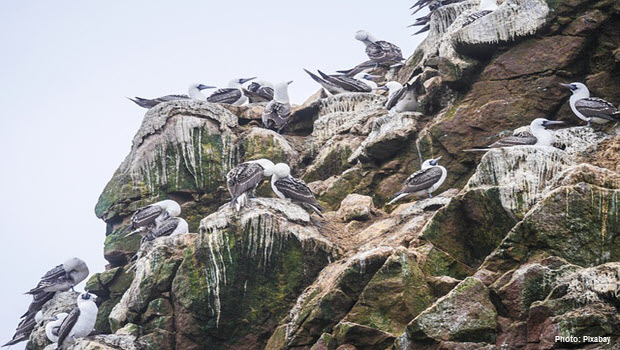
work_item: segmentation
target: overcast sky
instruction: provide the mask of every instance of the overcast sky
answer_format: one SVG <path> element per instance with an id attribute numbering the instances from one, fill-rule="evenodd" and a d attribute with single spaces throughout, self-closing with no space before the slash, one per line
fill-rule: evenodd
<path id="1" fill-rule="evenodd" d="M 192 82 L 223 86 L 232 78 L 257 76 L 274 82 L 294 80 L 289 90 L 294 103 L 301 103 L 319 87 L 301 69 L 320 69 L 326 72 L 349 68 L 366 59 L 363 44 L 352 37 L 357 29 L 366 29 L 377 37 L 398 44 L 407 58 L 422 38 L 409 36 L 414 31 L 405 27 L 413 21 L 409 14 L 410 0 L 372 1 L 230 1 L 224 2 L 202 1 L 56 1 L 0 1 L 0 144 L 3 154 L 0 164 L 0 205 L 1 263 L 3 287 L 0 292 L 0 344 L 10 340 L 20 316 L 27 308 L 31 298 L 22 294 L 36 285 L 40 276 L 69 257 L 79 256 L 89 264 L 91 273 L 103 271 L 106 262 L 102 254 L 105 224 L 94 216 L 93 209 L 104 186 L 129 151 L 131 139 L 139 126 L 145 111 L 127 100 L 125 96 L 155 97 L 173 93 L 184 93 Z M 25 342 L 11 348 L 23 349 Z"/>

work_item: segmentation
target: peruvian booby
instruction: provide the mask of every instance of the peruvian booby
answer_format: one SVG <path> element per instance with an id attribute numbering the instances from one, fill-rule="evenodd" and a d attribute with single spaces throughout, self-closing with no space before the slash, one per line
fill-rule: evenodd
<path id="1" fill-rule="evenodd" d="M 209 86 L 201 84 L 193 84 L 189 86 L 188 95 L 168 95 L 153 99 L 147 99 L 139 97 L 135 97 L 134 99 L 128 98 L 133 102 L 144 108 L 150 109 L 163 102 L 168 102 L 178 100 L 187 100 L 192 99 L 202 101 L 206 101 L 206 96 L 201 92 L 202 90 L 216 88 L 213 86 Z"/>
<path id="2" fill-rule="evenodd" d="M 417 110 L 418 106 L 417 96 L 413 84 L 405 84 L 405 86 L 395 81 L 390 81 L 378 90 L 388 90 L 388 98 L 385 107 L 388 111 L 397 113 L 408 112 L 412 112 Z"/>
<path id="3" fill-rule="evenodd" d="M 66 291 L 72 288 L 88 277 L 89 273 L 89 269 L 84 261 L 76 257 L 70 259 L 50 270 L 42 277 L 36 287 L 27 292 L 26 294 L 36 295 L 43 292 L 51 292 Z"/>
<path id="4" fill-rule="evenodd" d="M 516 146 L 525 146 L 529 145 L 536 146 L 551 146 L 554 140 L 553 134 L 545 128 L 554 125 L 564 124 L 560 121 L 552 121 L 542 118 L 535 118 L 530 124 L 530 133 L 521 133 L 503 138 L 486 147 L 469 149 L 463 150 L 468 152 L 477 151 L 487 151 L 493 148 L 502 148 Z"/>
<path id="5" fill-rule="evenodd" d="M 93 331 L 98 313 L 98 308 L 94 301 L 97 297 L 96 295 L 86 292 L 79 294 L 77 301 L 77 305 L 64 319 L 60 326 L 58 333 L 57 349 L 65 349 L 69 344 L 73 344 L 79 338 L 86 337 Z"/>
<path id="6" fill-rule="evenodd" d="M 280 82 L 275 85 L 274 98 L 266 105 L 262 115 L 262 121 L 265 128 L 274 129 L 279 133 L 290 120 L 292 107 L 290 101 L 288 91 L 288 86 L 292 81 L 288 82 Z"/>
<path id="7" fill-rule="evenodd" d="M 268 102 L 274 99 L 274 86 L 272 83 L 262 80 L 257 80 L 250 83 L 243 91 L 245 95 L 249 98 L 249 103 L 253 103 Z"/>
<path id="8" fill-rule="evenodd" d="M 61 324 L 68 315 L 67 313 L 60 313 L 55 315 L 51 318 L 47 320 L 48 322 L 45 327 L 45 332 L 47 337 L 51 342 L 56 343 L 58 340 L 58 336 Z"/>
<path id="9" fill-rule="evenodd" d="M 388 204 L 392 204 L 401 199 L 409 195 L 422 196 L 429 195 L 427 196 L 432 197 L 432 193 L 443 184 L 447 176 L 447 171 L 443 166 L 439 166 L 438 161 L 442 158 L 438 157 L 439 158 L 425 160 L 420 170 L 412 174 L 406 179 L 402 188 Z"/>
<path id="10" fill-rule="evenodd" d="M 241 105 L 246 104 L 249 100 L 247 96 L 243 92 L 242 84 L 243 84 L 256 78 L 254 77 L 250 78 L 244 78 L 234 79 L 230 81 L 227 88 L 222 88 L 217 90 L 207 97 L 207 101 L 213 103 L 224 103 L 234 105 Z"/>
<path id="11" fill-rule="evenodd" d="M 188 233 L 189 231 L 188 223 L 184 219 L 177 217 L 171 217 L 157 224 L 155 228 L 151 230 L 144 237 L 143 241 L 151 241 L 159 237 L 179 235 Z"/>
<path id="12" fill-rule="evenodd" d="M 368 32 L 364 30 L 360 30 L 355 33 L 355 38 L 363 43 L 366 47 L 366 54 L 368 55 L 369 59 L 377 63 L 385 64 L 386 63 L 397 63 L 403 61 L 402 52 L 398 46 L 383 40 L 378 40 Z"/>
<path id="13" fill-rule="evenodd" d="M 229 171 L 226 177 L 228 189 L 232 199 L 231 200 L 230 205 L 235 207 L 237 211 L 247 204 L 250 196 L 253 196 L 253 193 L 262 181 L 264 177 L 272 176 L 274 168 L 274 163 L 266 159 L 259 159 L 241 163 Z"/>
<path id="14" fill-rule="evenodd" d="M 170 200 L 165 200 L 140 208 L 135 212 L 131 219 L 131 224 L 125 231 L 129 229 L 133 231 L 129 233 L 125 237 L 138 233 L 144 233 L 144 231 L 151 229 L 158 223 L 170 217 L 176 217 L 180 215 L 181 211 L 181 207 L 176 201 Z"/>
<path id="15" fill-rule="evenodd" d="M 303 206 L 308 206 L 320 216 L 323 217 L 322 213 L 323 209 L 318 202 L 310 188 L 302 180 L 294 178 L 290 174 L 290 167 L 284 163 L 279 163 L 274 166 L 271 184 L 272 189 L 280 199 L 288 199 L 293 202 L 299 203 Z"/>
<path id="16" fill-rule="evenodd" d="M 471 24 L 480 18 L 485 16 L 496 10 L 498 7 L 496 0 L 481 0 L 479 7 L 479 11 L 471 14 L 467 17 L 463 23 L 462 27 L 465 27 Z"/>
<path id="17" fill-rule="evenodd" d="M 37 323 L 42 322 L 42 314 L 39 310 L 39 312 L 29 313 L 25 318 L 21 320 L 17 327 L 12 339 L 8 342 L 1 346 L 4 347 L 14 345 L 20 342 L 28 340 Z"/>
<path id="18" fill-rule="evenodd" d="M 349 92 L 372 92 L 372 89 L 378 85 L 370 79 L 377 77 L 363 72 L 358 73 L 352 78 L 346 75 L 328 75 L 318 70 L 320 77 L 305 69 L 303 70 L 312 77 L 312 79 L 319 83 L 327 92 L 333 95 Z"/>
<path id="19" fill-rule="evenodd" d="M 602 125 L 611 121 L 616 122 L 620 121 L 620 111 L 613 105 L 607 101 L 600 98 L 590 97 L 590 93 L 587 87 L 583 83 L 575 82 L 570 84 L 559 84 L 562 86 L 571 90 L 572 94 L 569 101 L 570 106 L 574 114 L 581 119 L 587 122 L 587 126 L 591 126 L 591 123 Z"/>

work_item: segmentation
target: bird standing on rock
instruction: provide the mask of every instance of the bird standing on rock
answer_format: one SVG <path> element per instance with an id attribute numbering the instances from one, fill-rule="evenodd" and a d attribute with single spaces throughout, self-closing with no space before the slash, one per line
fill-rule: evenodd
<path id="1" fill-rule="evenodd" d="M 43 292 L 57 292 L 66 291 L 72 288 L 88 277 L 89 273 L 88 267 L 84 261 L 76 257 L 70 259 L 50 270 L 42 277 L 37 286 L 26 293 L 34 295 Z"/>
<path id="2" fill-rule="evenodd" d="M 417 96 L 415 92 L 415 88 L 413 84 L 407 84 L 404 86 L 396 81 L 391 81 L 376 90 L 388 90 L 388 98 L 385 107 L 388 111 L 397 113 L 408 112 L 412 112 L 417 110 L 418 106 Z"/>
<path id="3" fill-rule="evenodd" d="M 430 199 L 432 197 L 432 193 L 443 184 L 447 176 L 447 171 L 443 166 L 439 166 L 438 161 L 442 158 L 438 156 L 438 158 L 425 160 L 422 165 L 421 169 L 411 175 L 406 179 L 402 188 L 388 204 L 392 204 L 401 199 L 409 195 L 422 196 L 428 195 Z"/>
<path id="4" fill-rule="evenodd" d="M 371 92 L 378 86 L 374 81 L 370 80 L 379 76 L 368 74 L 364 72 L 357 73 L 353 78 L 346 75 L 328 75 L 318 70 L 320 77 L 309 71 L 304 69 L 305 72 L 310 75 L 312 79 L 319 83 L 329 94 L 334 95 L 342 93 L 354 92 L 367 93 Z"/>
<path id="5" fill-rule="evenodd" d="M 249 197 L 253 197 L 253 193 L 262 181 L 264 177 L 272 176 L 274 167 L 274 163 L 267 159 L 259 159 L 241 163 L 229 171 L 226 177 L 228 189 L 232 199 L 231 198 L 230 206 L 234 206 L 237 211 L 238 211 L 249 202 Z"/>
<path id="6" fill-rule="evenodd" d="M 48 322 L 45 327 L 45 332 L 48 339 L 54 343 L 58 342 L 58 336 L 61 324 L 68 315 L 67 313 L 60 313 L 55 315 L 51 318 L 47 320 Z"/>
<path id="7" fill-rule="evenodd" d="M 288 92 L 288 85 L 292 83 L 292 81 L 287 82 L 282 82 L 275 85 L 274 94 L 274 98 L 266 106 L 262 115 L 262 121 L 264 126 L 269 129 L 276 129 L 279 134 L 281 131 L 288 122 L 291 116 L 291 110 L 292 108 Z"/>
<path id="8" fill-rule="evenodd" d="M 241 85 L 256 78 L 254 77 L 251 78 L 244 78 L 234 79 L 230 81 L 227 88 L 222 88 L 217 90 L 208 97 L 207 96 L 207 101 L 213 103 L 224 103 L 234 105 L 243 105 L 248 103 L 249 99 L 244 93 Z"/>
<path id="9" fill-rule="evenodd" d="M 505 137 L 486 147 L 469 149 L 463 150 L 467 152 L 480 151 L 487 151 L 493 148 L 501 148 L 517 146 L 525 146 L 529 145 L 536 146 L 551 146 L 553 142 L 553 135 L 546 128 L 553 125 L 563 124 L 563 121 L 553 121 L 542 118 L 535 118 L 530 124 L 530 130 L 531 134 L 527 133 L 521 133 L 516 135 Z"/>
<path id="10" fill-rule="evenodd" d="M 569 84 L 560 84 L 560 86 L 570 89 L 572 93 L 569 102 L 572 111 L 577 117 L 587 122 L 587 126 L 591 126 L 591 123 L 602 125 L 611 121 L 616 122 L 620 121 L 620 111 L 613 105 L 607 101 L 600 98 L 590 97 L 590 93 L 588 89 L 584 84 L 578 82 L 574 82 Z"/>
<path id="11" fill-rule="evenodd" d="M 489 14 L 497 9 L 498 7 L 496 0 L 481 0 L 479 7 L 479 11 L 471 14 L 466 18 L 462 26 L 465 27 L 471 24 L 477 20 Z"/>
<path id="12" fill-rule="evenodd" d="M 260 80 L 256 80 L 247 85 L 245 89 L 243 89 L 244 94 L 249 98 L 249 103 L 253 103 L 268 102 L 274 99 L 274 85 L 268 81 Z"/>
<path id="13" fill-rule="evenodd" d="M 164 200 L 138 209 L 131 218 L 131 225 L 127 228 L 133 230 L 124 237 L 127 237 L 139 233 L 143 234 L 152 229 L 159 223 L 171 217 L 178 217 L 181 213 L 181 207 L 176 201 L 170 200 Z"/>
<path id="14" fill-rule="evenodd" d="M 134 99 L 128 98 L 133 102 L 144 108 L 150 109 L 161 103 L 166 102 L 181 100 L 188 100 L 190 99 L 202 101 L 206 101 L 207 97 L 201 92 L 202 90 L 216 88 L 213 86 L 209 86 L 201 84 L 193 84 L 189 86 L 188 95 L 168 95 L 153 99 L 146 99 L 139 97 L 135 97 Z"/>
<path id="15" fill-rule="evenodd" d="M 323 209 L 315 198 L 315 196 L 308 186 L 302 180 L 294 178 L 290 174 L 290 167 L 284 163 L 279 163 L 274 166 L 271 182 L 272 189 L 280 199 L 287 199 L 300 204 L 303 206 L 308 206 L 320 216 L 323 217 L 322 213 Z"/>
<path id="16" fill-rule="evenodd" d="M 79 295 L 77 299 L 77 305 L 63 320 L 58 331 L 58 342 L 56 349 L 66 349 L 69 345 L 74 343 L 79 338 L 86 337 L 93 331 L 97 317 L 98 308 L 94 301 L 97 297 L 96 295 L 86 292 Z"/>
<path id="17" fill-rule="evenodd" d="M 404 60 L 401 49 L 397 46 L 386 41 L 378 40 L 368 32 L 364 30 L 360 30 L 355 33 L 355 38 L 363 43 L 366 47 L 366 53 L 371 61 L 373 61 L 378 64 L 387 65 L 398 63 Z"/>

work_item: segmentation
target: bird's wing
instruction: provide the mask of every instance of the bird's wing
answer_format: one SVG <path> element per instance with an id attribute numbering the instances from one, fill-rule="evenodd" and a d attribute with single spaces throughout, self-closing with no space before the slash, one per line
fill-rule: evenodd
<path id="1" fill-rule="evenodd" d="M 386 103 L 386 109 L 389 110 L 393 108 L 404 95 L 406 93 L 407 89 L 406 87 L 403 87 L 388 97 L 388 99 Z"/>
<path id="2" fill-rule="evenodd" d="M 159 103 L 172 101 L 181 100 L 187 100 L 191 98 L 187 95 L 167 95 L 156 99 L 157 101 L 158 99 Z"/>
<path id="3" fill-rule="evenodd" d="M 575 108 L 586 117 L 597 117 L 603 119 L 607 119 L 612 121 L 616 121 L 619 119 L 612 116 L 619 111 L 612 104 L 607 101 L 600 98 L 592 97 L 580 99 L 575 102 Z"/>
<path id="4" fill-rule="evenodd" d="M 335 94 L 342 92 L 340 87 L 335 85 L 331 82 L 325 80 L 313 73 L 305 69 L 304 70 L 305 72 L 311 76 L 311 78 L 317 82 L 330 93 Z"/>
<path id="5" fill-rule="evenodd" d="M 72 329 L 76 323 L 80 315 L 80 309 L 76 306 L 63 321 L 60 326 L 58 333 L 58 339 L 57 343 L 59 348 L 70 333 Z"/>
<path id="6" fill-rule="evenodd" d="M 366 52 L 369 58 L 374 61 L 383 61 L 402 60 L 402 52 L 400 48 L 393 44 L 385 41 L 380 40 L 368 45 L 366 48 Z"/>
<path id="7" fill-rule="evenodd" d="M 276 103 L 275 107 L 278 115 L 282 118 L 286 119 L 290 117 L 292 108 L 290 104 L 286 103 Z"/>
<path id="8" fill-rule="evenodd" d="M 45 275 L 41 277 L 41 281 L 47 281 L 54 280 L 60 277 L 65 276 L 66 276 L 66 272 L 62 264 L 61 264 L 48 271 Z"/>
<path id="9" fill-rule="evenodd" d="M 174 217 L 166 220 L 153 230 L 151 232 L 146 239 L 148 240 L 152 240 L 159 237 L 165 236 L 169 236 L 177 227 L 179 223 L 179 218 Z"/>
<path id="10" fill-rule="evenodd" d="M 46 302 L 52 299 L 55 293 L 56 292 L 41 292 L 33 294 L 33 298 L 29 306 L 28 310 L 24 316 L 25 316 L 31 313 L 35 313 L 39 311 Z"/>
<path id="11" fill-rule="evenodd" d="M 463 27 L 465 27 L 469 25 L 480 18 L 485 16 L 492 12 L 491 10 L 486 10 L 482 11 L 476 12 L 468 16 L 465 20 L 462 26 Z"/>
<path id="12" fill-rule="evenodd" d="M 334 84 L 339 86 L 347 91 L 354 92 L 371 92 L 372 90 L 368 85 L 363 82 L 345 75 L 329 75 L 325 74 L 319 70 L 319 74 L 321 74 L 322 78 Z"/>
<path id="13" fill-rule="evenodd" d="M 523 133 L 518 135 L 510 136 L 503 138 L 488 146 L 488 148 L 499 148 L 515 146 L 526 145 L 533 145 L 537 143 L 537 138 L 530 134 Z"/>
<path id="14" fill-rule="evenodd" d="M 256 91 L 254 91 L 247 89 L 243 89 L 243 94 L 249 98 L 250 103 L 251 103 L 265 102 L 270 101 L 264 97 Z"/>
<path id="15" fill-rule="evenodd" d="M 274 89 L 268 86 L 261 86 L 257 91 L 258 94 L 269 101 L 273 99 L 274 97 Z"/>
<path id="16" fill-rule="evenodd" d="M 133 228 L 137 228 L 151 224 L 162 212 L 164 210 L 160 207 L 155 205 L 148 205 L 150 206 L 143 207 L 137 210 L 135 214 L 132 216 L 131 223 Z"/>
<path id="17" fill-rule="evenodd" d="M 213 103 L 226 103 L 230 104 L 236 101 L 241 98 L 242 94 L 241 90 L 234 88 L 224 88 L 217 90 L 207 98 L 207 101 Z"/>
<path id="18" fill-rule="evenodd" d="M 442 171 L 440 167 L 431 167 L 426 169 L 420 170 L 409 176 L 405 181 L 403 188 L 400 192 L 403 193 L 412 193 L 424 190 L 429 188 L 438 181 L 439 181 L 442 175 Z"/>
<path id="19" fill-rule="evenodd" d="M 294 178 L 291 176 L 286 177 L 278 179 L 274 184 L 279 191 L 287 198 L 300 202 L 309 204 L 316 207 L 321 210 L 322 210 L 312 191 L 310 189 L 302 180 Z"/>
<path id="20" fill-rule="evenodd" d="M 264 170 L 263 167 L 256 163 L 242 163 L 231 170 L 227 175 L 227 185 L 232 198 L 235 199 L 243 193 L 255 187 L 262 179 Z"/>

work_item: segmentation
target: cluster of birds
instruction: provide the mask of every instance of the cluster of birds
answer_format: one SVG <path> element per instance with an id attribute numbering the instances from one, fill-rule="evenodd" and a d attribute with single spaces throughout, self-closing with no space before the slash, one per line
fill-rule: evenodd
<path id="1" fill-rule="evenodd" d="M 66 345 L 74 343 L 77 338 L 88 336 L 93 331 L 97 315 L 98 309 L 94 301 L 96 296 L 87 292 L 81 293 L 77 300 L 77 306 L 69 313 L 59 313 L 48 319 L 43 318 L 42 308 L 45 303 L 53 298 L 56 293 L 72 290 L 74 286 L 85 280 L 89 274 L 89 270 L 85 262 L 79 258 L 74 257 L 48 271 L 40 280 L 36 287 L 25 293 L 32 295 L 33 299 L 27 311 L 23 316 L 12 339 L 2 346 L 9 346 L 27 340 L 37 324 L 41 322 L 46 322 L 45 331 L 49 340 L 57 344 L 57 349 L 63 349 Z"/>
<path id="2" fill-rule="evenodd" d="M 418 0 L 410 9 L 414 10 L 412 16 L 423 8 L 428 7 L 429 11 L 427 15 L 417 18 L 414 23 L 408 27 L 423 26 L 423 27 L 412 35 L 416 35 L 430 30 L 430 22 L 432 16 L 438 8 L 448 5 L 465 1 L 463 0 Z M 477 20 L 489 14 L 498 8 L 497 0 L 481 0 L 477 11 L 468 15 L 463 22 L 461 28 L 468 26 Z"/>

